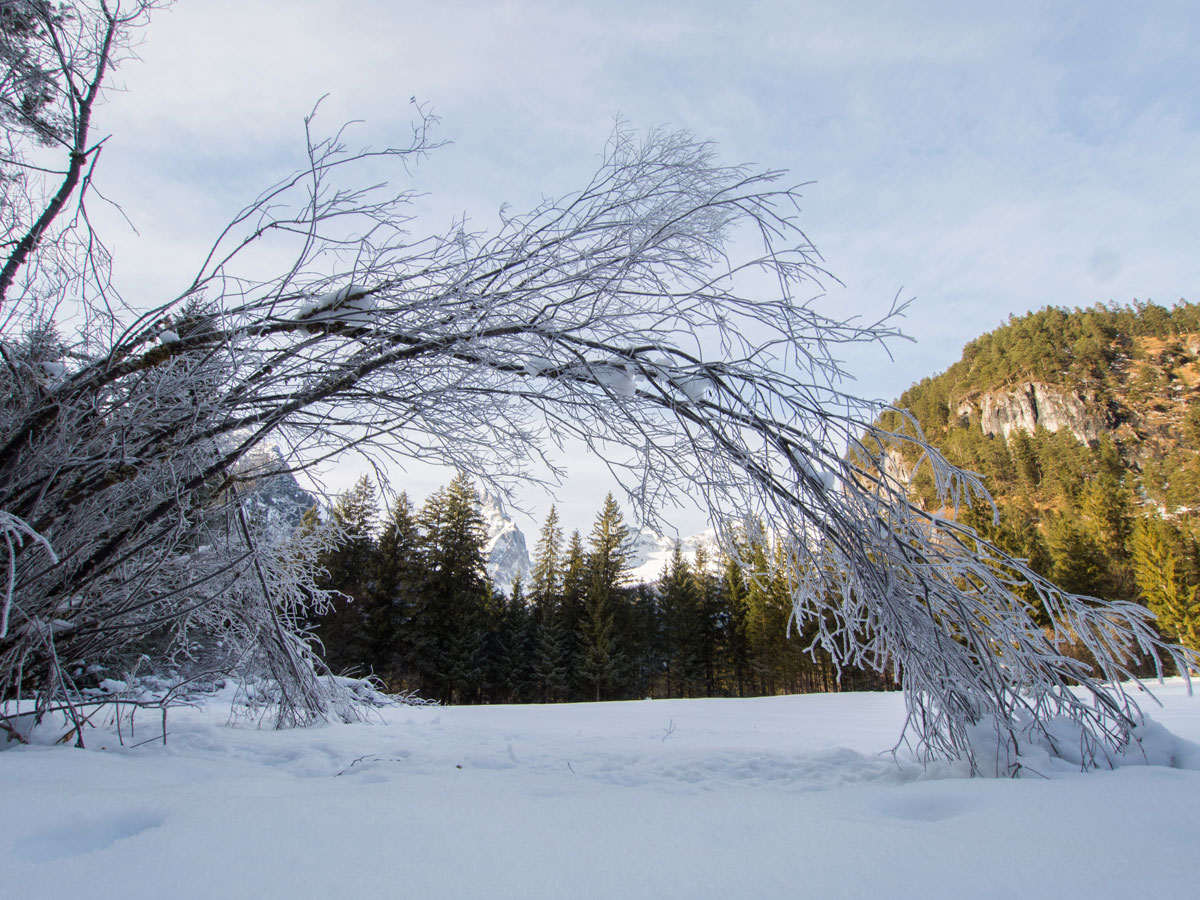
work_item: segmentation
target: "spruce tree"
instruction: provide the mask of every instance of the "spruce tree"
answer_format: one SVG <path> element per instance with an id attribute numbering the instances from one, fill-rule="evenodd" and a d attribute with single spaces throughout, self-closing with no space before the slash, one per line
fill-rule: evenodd
<path id="1" fill-rule="evenodd" d="M 702 545 L 697 550 L 692 570 L 697 590 L 697 621 L 696 636 L 698 675 L 702 683 L 704 696 L 716 696 L 723 692 L 722 677 L 728 666 L 725 656 L 727 648 L 723 627 L 728 618 L 721 595 L 721 583 L 710 570 L 709 555 Z"/>
<path id="2" fill-rule="evenodd" d="M 669 562 L 665 565 L 659 583 L 665 688 L 667 697 L 695 695 L 701 666 L 699 647 L 700 615 L 698 591 L 691 567 L 683 554 L 680 542 L 676 541 Z"/>
<path id="3" fill-rule="evenodd" d="M 607 699 L 616 674 L 619 661 L 614 640 L 614 620 L 611 601 L 600 595 L 595 597 L 589 596 L 584 608 L 584 614 L 580 627 L 580 655 L 578 675 L 587 692 L 589 698 L 598 701 Z"/>
<path id="4" fill-rule="evenodd" d="M 581 661 L 581 641 L 580 634 L 588 582 L 587 560 L 580 533 L 575 529 L 568 540 L 563 567 L 560 609 L 561 620 L 565 635 L 567 665 L 569 670 L 569 682 L 573 688 L 581 682 L 577 676 Z M 581 698 L 587 695 L 572 690 L 571 698 Z"/>
<path id="5" fill-rule="evenodd" d="M 615 499 L 609 492 L 593 525 L 586 560 L 587 590 L 580 630 L 580 677 L 595 700 L 605 699 L 611 689 L 620 664 L 614 637 L 614 613 L 618 593 L 627 578 L 630 557 L 629 532 Z"/>
<path id="6" fill-rule="evenodd" d="M 760 537 L 748 539 L 741 553 L 749 571 L 745 583 L 746 629 L 753 694 L 774 694 L 778 692 L 780 671 L 782 667 L 783 644 L 786 619 L 776 596 L 776 587 L 769 555 L 770 549 Z"/>
<path id="7" fill-rule="evenodd" d="M 337 592 L 328 611 L 314 619 L 317 634 L 325 649 L 325 659 L 332 669 L 362 672 L 369 667 L 368 628 L 368 608 L 374 584 L 373 577 L 376 546 L 374 534 L 378 512 L 375 488 L 368 476 L 362 476 L 352 488 L 339 496 L 330 511 L 331 520 L 341 529 L 343 540 L 336 550 L 324 556 L 320 561 L 326 573 L 319 581 L 322 587 Z"/>
<path id="8" fill-rule="evenodd" d="M 1053 561 L 1053 575 L 1057 584 L 1074 593 L 1101 597 L 1106 586 L 1106 562 L 1103 551 L 1098 543 L 1076 518 L 1067 514 L 1059 514 L 1049 518 L 1047 533 L 1047 546 Z"/>
<path id="9" fill-rule="evenodd" d="M 548 602 L 552 603 L 559 594 L 563 575 L 561 570 L 562 542 L 562 532 L 556 507 L 551 506 L 535 547 L 529 594 L 533 603 L 538 606 Z"/>
<path id="10" fill-rule="evenodd" d="M 405 492 L 395 498 L 380 536 L 374 561 L 375 581 L 368 624 L 368 645 L 374 670 L 384 678 L 393 689 L 413 689 L 417 686 L 410 662 L 412 646 L 412 620 L 416 610 L 422 575 L 421 538 L 412 504 Z"/>
<path id="11" fill-rule="evenodd" d="M 569 676 L 569 647 L 568 633 L 564 623 L 562 588 L 564 583 L 562 539 L 562 532 L 556 507 L 552 506 L 543 525 L 534 553 L 530 592 L 532 604 L 531 617 L 533 638 L 531 678 L 535 697 L 543 703 L 565 699 Z M 581 547 L 577 547 L 580 566 L 582 558 Z M 577 532 L 573 537 L 578 541 Z"/>
<path id="12" fill-rule="evenodd" d="M 446 486 L 429 497 L 418 518 L 421 534 L 424 577 L 413 625 L 413 657 L 426 692 L 444 702 L 469 702 L 480 698 L 487 666 L 486 655 L 492 600 L 485 567 L 484 546 L 486 533 L 476 490 L 468 478 L 460 473 Z"/>
<path id="13" fill-rule="evenodd" d="M 720 596 L 725 618 L 725 638 L 730 669 L 731 688 L 736 696 L 743 697 L 752 694 L 751 650 L 748 629 L 749 611 L 747 601 L 747 584 L 742 566 L 726 555 L 722 560 Z"/>
<path id="14" fill-rule="evenodd" d="M 529 702 L 536 694 L 534 663 L 535 641 L 533 612 L 526 599 L 522 580 L 519 576 L 514 580 L 510 597 L 500 597 L 500 610 L 492 644 L 495 650 L 488 655 L 492 673 L 489 679 L 492 702 L 516 703 Z"/>
<path id="15" fill-rule="evenodd" d="M 532 679 L 537 700 L 544 703 L 565 700 L 570 677 L 568 646 L 568 635 L 563 623 L 559 603 L 548 604 L 543 602 L 536 609 L 535 641 L 533 651 Z"/>
<path id="16" fill-rule="evenodd" d="M 1140 519 L 1134 529 L 1132 542 L 1134 571 L 1138 588 L 1147 605 L 1156 616 L 1160 630 L 1185 646 L 1200 650 L 1200 588 L 1188 582 L 1178 532 L 1166 523 Z"/>

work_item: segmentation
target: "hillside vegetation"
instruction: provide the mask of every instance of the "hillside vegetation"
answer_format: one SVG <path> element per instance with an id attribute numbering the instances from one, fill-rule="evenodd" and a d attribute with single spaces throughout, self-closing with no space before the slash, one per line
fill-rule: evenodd
<path id="1" fill-rule="evenodd" d="M 1171 309 L 1151 303 L 1069 310 L 1050 307 L 1009 321 L 965 346 L 962 358 L 945 372 L 910 387 L 896 403 L 913 414 L 931 442 L 954 463 L 983 475 L 1000 511 L 995 523 L 990 509 L 977 505 L 960 513 L 979 532 L 1071 591 L 1144 603 L 1157 613 L 1163 635 L 1200 648 L 1200 310 L 1200 305 L 1181 302 Z M 900 450 L 892 459 L 901 471 L 912 476 L 912 489 L 926 506 L 937 503 L 928 473 L 917 467 L 916 453 Z M 901 428 L 902 418 L 894 412 L 884 416 L 887 427 Z"/>

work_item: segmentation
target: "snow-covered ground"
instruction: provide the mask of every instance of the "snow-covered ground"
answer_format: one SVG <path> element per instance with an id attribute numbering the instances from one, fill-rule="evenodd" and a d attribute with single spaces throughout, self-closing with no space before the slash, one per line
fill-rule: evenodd
<path id="1" fill-rule="evenodd" d="M 969 779 L 953 766 L 924 770 L 907 756 L 889 754 L 903 720 L 903 699 L 894 693 L 516 707 L 392 708 L 376 723 L 280 732 L 228 724 L 228 697 L 169 713 L 168 739 L 122 748 L 104 727 L 88 732 L 88 750 L 36 744 L 0 752 L 0 896 L 31 898 L 297 898 L 574 897 L 1001 898 L 1192 898 L 1200 891 L 1196 862 L 1200 833 L 1200 746 L 1200 704 L 1175 680 L 1157 691 L 1166 705 L 1152 714 L 1179 739 L 1158 739 L 1186 767 L 1132 766 L 1086 774 L 1047 761 L 1043 778 Z M 142 713 L 133 742 L 158 735 L 156 717 Z"/>

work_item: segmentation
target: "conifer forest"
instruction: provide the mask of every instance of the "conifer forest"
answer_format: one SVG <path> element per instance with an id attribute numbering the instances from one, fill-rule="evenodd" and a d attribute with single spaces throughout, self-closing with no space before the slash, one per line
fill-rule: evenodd
<path id="1" fill-rule="evenodd" d="M 692 560 L 678 546 L 655 584 L 633 584 L 628 574 L 631 530 L 613 496 L 607 496 L 586 537 L 576 531 L 565 537 L 553 506 L 547 515 L 534 549 L 531 577 L 507 587 L 490 583 L 485 572 L 484 531 L 477 492 L 468 478 L 459 475 L 417 509 L 403 492 L 384 511 L 368 478 L 340 496 L 329 512 L 348 539 L 323 557 L 324 586 L 336 594 L 329 611 L 311 622 L 332 668 L 352 673 L 376 675 L 391 689 L 449 703 L 543 702 L 681 697 L 750 696 L 790 693 L 893 688 L 891 679 L 855 669 L 838 674 L 827 653 L 810 646 L 812 637 L 789 627 L 791 608 L 787 585 L 770 538 L 744 539 L 743 555 L 774 577 L 748 580 L 738 564 L 702 548 Z"/>

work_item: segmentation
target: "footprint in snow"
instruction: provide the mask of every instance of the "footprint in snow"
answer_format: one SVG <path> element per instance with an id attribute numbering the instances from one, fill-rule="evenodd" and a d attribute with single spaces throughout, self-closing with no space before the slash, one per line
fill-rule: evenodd
<path id="1" fill-rule="evenodd" d="M 936 822 L 946 820 L 966 813 L 970 809 L 969 805 L 960 800 L 947 796 L 912 794 L 891 797 L 878 805 L 880 812 L 891 817 L 904 820 Z"/>
<path id="2" fill-rule="evenodd" d="M 18 853 L 33 862 L 43 862 L 79 856 L 105 849 L 119 841 L 133 837 L 164 824 L 166 818 L 161 812 L 141 810 L 98 819 L 83 819 L 64 825 L 36 832 L 17 841 L 15 847 Z"/>

